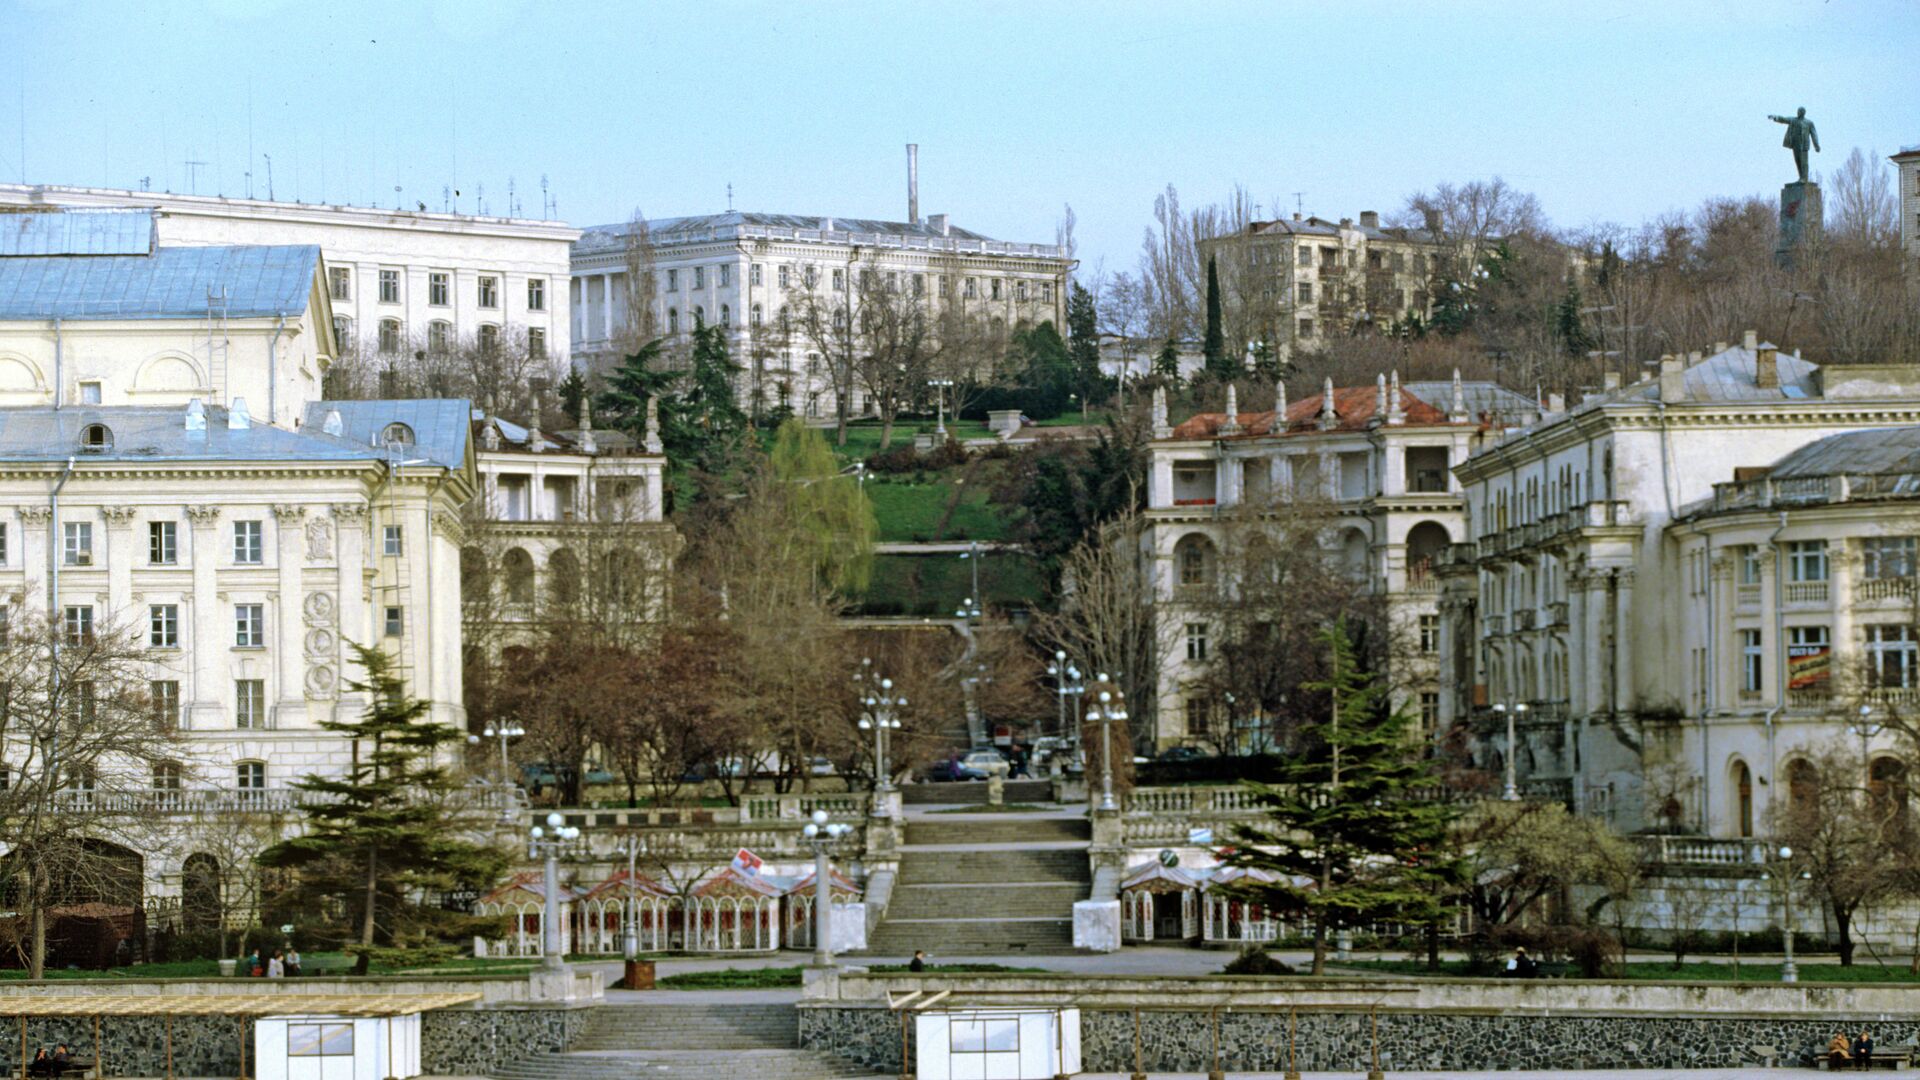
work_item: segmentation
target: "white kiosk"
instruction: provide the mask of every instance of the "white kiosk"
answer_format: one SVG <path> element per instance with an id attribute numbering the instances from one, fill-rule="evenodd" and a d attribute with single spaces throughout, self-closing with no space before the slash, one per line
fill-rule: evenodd
<path id="1" fill-rule="evenodd" d="M 1078 1008 L 1044 1009 L 1016 1007 L 981 1007 L 915 1013 L 916 1068 L 920 1080 L 1049 1080 L 1081 1072 L 1080 1019 Z"/>

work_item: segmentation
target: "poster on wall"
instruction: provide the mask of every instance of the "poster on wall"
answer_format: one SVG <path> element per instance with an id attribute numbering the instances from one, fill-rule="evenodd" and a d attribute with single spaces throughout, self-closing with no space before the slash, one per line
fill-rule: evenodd
<path id="1" fill-rule="evenodd" d="M 1788 650 L 1788 689 L 1793 690 L 1806 690 L 1822 688 L 1827 684 L 1831 669 L 1831 645 L 1824 643 L 1814 644 L 1790 644 Z"/>

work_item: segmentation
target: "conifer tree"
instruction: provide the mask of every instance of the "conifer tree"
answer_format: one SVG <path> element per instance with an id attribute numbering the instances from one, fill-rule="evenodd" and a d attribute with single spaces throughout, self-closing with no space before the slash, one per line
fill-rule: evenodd
<path id="1" fill-rule="evenodd" d="M 1094 393 L 1104 380 L 1100 368 L 1096 300 L 1090 292 L 1076 282 L 1071 285 L 1067 313 L 1067 322 L 1069 333 L 1069 350 L 1075 379 L 1078 384 L 1083 409 L 1089 404 Z"/>
<path id="2" fill-rule="evenodd" d="M 1227 355 L 1222 324 L 1222 302 L 1215 258 L 1210 256 L 1208 261 L 1206 294 L 1205 327 L 1202 349 L 1205 367 L 1210 372 L 1223 379 L 1232 378 L 1236 374 L 1232 358 Z"/>
<path id="3" fill-rule="evenodd" d="M 1301 750 L 1281 765 L 1273 783 L 1247 782 L 1266 812 L 1265 821 L 1235 828 L 1230 864 L 1273 872 L 1275 882 L 1244 885 L 1240 890 L 1277 912 L 1304 914 L 1314 927 L 1313 975 L 1323 974 L 1329 933 L 1387 919 L 1416 923 L 1436 919 L 1460 872 L 1458 859 L 1445 854 L 1449 825 L 1457 812 L 1449 803 L 1433 798 L 1433 776 L 1417 742 L 1409 737 L 1415 718 L 1405 709 L 1391 709 L 1375 676 L 1362 668 L 1343 619 L 1320 634 L 1331 663 L 1327 680 L 1304 684 L 1301 689 L 1328 695 L 1327 715 L 1304 729 Z"/>
<path id="4" fill-rule="evenodd" d="M 1153 373 L 1177 383 L 1179 376 L 1179 352 L 1177 342 L 1171 337 L 1166 340 L 1153 362 Z"/>
<path id="5" fill-rule="evenodd" d="M 293 885 L 277 904 L 317 916 L 336 911 L 344 917 L 333 930 L 364 974 L 371 962 L 403 950 L 408 958 L 426 960 L 458 953 L 457 941 L 469 936 L 478 923 L 432 905 L 427 898 L 434 892 L 484 888 L 495 883 L 506 865 L 505 853 L 477 839 L 488 826 L 488 812 L 467 802 L 466 790 L 447 766 L 465 733 L 431 719 L 429 702 L 408 695 L 392 659 L 384 651 L 348 642 L 366 675 L 347 689 L 367 695 L 368 706 L 359 720 L 322 720 L 320 728 L 352 739 L 352 762 L 340 777 L 307 776 L 293 786 L 316 797 L 305 801 L 303 833 L 270 847 L 259 856 L 260 865 L 292 872 Z"/>

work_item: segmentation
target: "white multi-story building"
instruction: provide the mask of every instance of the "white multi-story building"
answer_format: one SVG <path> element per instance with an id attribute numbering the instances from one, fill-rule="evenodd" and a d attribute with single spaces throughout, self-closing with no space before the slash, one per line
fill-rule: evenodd
<path id="1" fill-rule="evenodd" d="M 327 264 L 327 287 L 338 350 L 406 357 L 421 349 L 446 349 L 495 337 L 562 360 L 570 355 L 569 257 L 578 230 L 559 222 L 416 211 L 49 185 L 0 184 L 0 208 L 151 208 L 158 242 L 165 246 L 318 246 Z"/>
<path id="2" fill-rule="evenodd" d="M 1748 335 L 1743 345 L 1663 361 L 1657 378 L 1597 394 L 1570 411 L 1513 432 L 1454 468 L 1466 496 L 1469 536 L 1443 562 L 1442 719 L 1471 724 L 1481 765 L 1504 772 L 1510 759 L 1521 788 L 1558 798 L 1619 825 L 1740 838 L 1764 829 L 1770 800 L 1790 793 L 1796 762 L 1838 742 L 1868 758 L 1892 745 L 1877 723 L 1857 732 L 1858 708 L 1910 710 L 1916 697 L 1912 552 L 1920 520 L 1910 504 L 1912 425 L 1920 424 L 1920 369 L 1891 366 L 1824 367 L 1780 352 Z M 1515 745 L 1507 745 L 1506 715 L 1517 717 Z"/>
<path id="3" fill-rule="evenodd" d="M 1164 392 L 1156 392 L 1144 545 L 1153 568 L 1153 600 L 1160 623 L 1156 743 L 1163 747 L 1182 744 L 1229 750 L 1242 744 L 1243 716 L 1230 715 L 1206 679 L 1223 577 L 1226 545 L 1263 542 L 1262 533 L 1235 528 L 1236 522 L 1286 514 L 1288 505 L 1331 511 L 1332 523 L 1319 528 L 1321 545 L 1367 592 L 1388 598 L 1387 616 L 1419 656 L 1396 680 L 1430 725 L 1436 718 L 1438 691 L 1428 670 L 1438 647 L 1436 558 L 1465 534 L 1460 490 L 1450 471 L 1502 425 L 1530 422 L 1541 414 L 1537 404 L 1492 383 L 1460 381 L 1402 383 L 1383 374 L 1375 386 L 1324 388 L 1316 395 L 1288 402 L 1283 383 L 1284 423 L 1273 411 L 1199 414 L 1174 427 L 1168 423 Z"/>
<path id="4" fill-rule="evenodd" d="M 1899 212 L 1900 239 L 1910 272 L 1916 280 L 1920 280 L 1920 145 L 1905 147 L 1890 159 L 1897 165 L 1897 204 Z"/>
<path id="5" fill-rule="evenodd" d="M 1048 320 L 1064 330 L 1070 258 L 1056 245 L 997 241 L 952 225 L 944 213 L 903 221 L 736 212 L 649 221 L 646 234 L 655 288 L 649 301 L 656 331 L 671 340 L 690 334 L 697 322 L 728 329 L 731 356 L 743 369 L 741 397 L 768 407 L 786 406 L 805 416 L 828 416 L 836 409 L 834 384 L 818 343 L 801 327 L 798 306 L 804 302 L 854 311 L 853 296 L 876 280 L 934 305 L 957 305 L 1003 331 Z M 573 247 L 573 300 L 575 353 L 611 362 L 633 344 L 629 277 L 636 265 L 629 222 L 588 228 Z M 856 414 L 868 408 L 864 388 L 855 386 L 851 408 Z"/>

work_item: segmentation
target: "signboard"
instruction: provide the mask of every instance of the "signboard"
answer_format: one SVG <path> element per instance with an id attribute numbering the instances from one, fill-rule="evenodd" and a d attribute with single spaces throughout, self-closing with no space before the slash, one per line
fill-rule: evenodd
<path id="1" fill-rule="evenodd" d="M 999 725 L 994 728 L 993 735 L 993 741 L 996 746 L 1007 747 L 1011 746 L 1013 741 L 1011 727 L 1004 725 Z"/>
<path id="2" fill-rule="evenodd" d="M 1788 689 L 1793 690 L 1821 689 L 1827 684 L 1831 670 L 1831 646 L 1827 643 L 1812 644 L 1790 644 L 1788 648 Z"/>
<path id="3" fill-rule="evenodd" d="M 764 860 L 744 848 L 740 848 L 736 853 L 731 862 L 732 868 L 750 876 L 758 876 L 764 864 Z"/>
<path id="4" fill-rule="evenodd" d="M 1213 842 L 1213 833 L 1211 828 L 1203 827 L 1189 828 L 1188 839 L 1190 844 L 1196 846 L 1210 846 Z"/>

